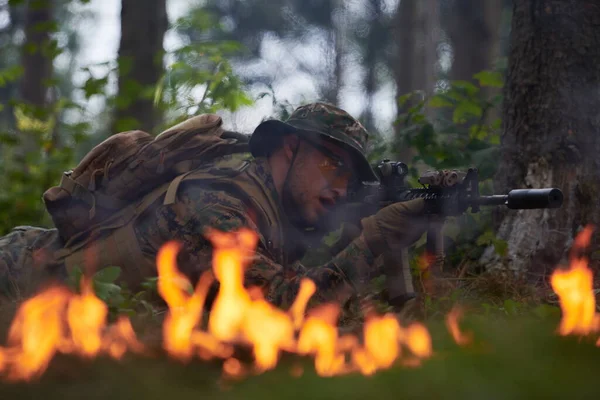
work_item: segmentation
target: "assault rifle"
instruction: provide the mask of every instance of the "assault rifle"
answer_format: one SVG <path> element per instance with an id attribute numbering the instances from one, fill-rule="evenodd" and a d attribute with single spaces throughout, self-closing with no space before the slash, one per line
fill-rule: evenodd
<path id="1" fill-rule="evenodd" d="M 376 165 L 375 170 L 381 180 L 378 184 L 362 185 L 360 189 L 351 194 L 351 202 L 358 201 L 370 208 L 368 213 L 392 203 L 412 200 L 418 198 L 424 198 L 426 205 L 425 212 L 430 215 L 426 248 L 429 254 L 436 257 L 430 272 L 435 276 L 440 274 L 444 259 L 444 245 L 441 231 L 446 217 L 461 215 L 469 209 L 473 213 L 479 212 L 481 206 L 505 206 L 510 209 L 533 209 L 560 208 L 563 202 L 563 194 L 558 188 L 525 189 L 513 189 L 506 194 L 487 196 L 481 196 L 479 190 L 479 178 L 477 169 L 471 168 L 465 172 L 453 170 L 435 171 L 426 172 L 418 180 L 422 188 L 413 188 L 408 186 L 406 180 L 409 170 L 406 164 L 396 161 L 384 160 Z M 398 249 L 392 254 L 384 255 L 384 260 L 388 285 L 388 299 L 392 305 L 401 305 L 414 294 L 406 249 Z"/>

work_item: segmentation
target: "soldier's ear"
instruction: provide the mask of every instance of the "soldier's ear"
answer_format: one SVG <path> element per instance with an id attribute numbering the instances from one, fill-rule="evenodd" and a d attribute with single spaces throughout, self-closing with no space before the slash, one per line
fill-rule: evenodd
<path id="1" fill-rule="evenodd" d="M 283 142 L 283 148 L 284 154 L 287 160 L 291 161 L 294 156 L 294 153 L 298 150 L 299 146 L 299 138 L 295 135 L 290 134 L 285 136 Z"/>

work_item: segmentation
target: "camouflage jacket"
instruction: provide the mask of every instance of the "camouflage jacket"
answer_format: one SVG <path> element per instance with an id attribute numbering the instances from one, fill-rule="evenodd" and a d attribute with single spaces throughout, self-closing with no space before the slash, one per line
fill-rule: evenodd
<path id="1" fill-rule="evenodd" d="M 134 228 L 140 250 L 147 262 L 153 263 L 160 247 L 169 240 L 176 240 L 184 245 L 178 259 L 179 268 L 191 276 L 197 276 L 211 267 L 212 247 L 205 235 L 207 227 L 227 232 L 244 226 L 258 233 L 259 241 L 254 260 L 246 270 L 246 285 L 261 287 L 267 299 L 278 306 L 287 307 L 296 296 L 300 281 L 305 277 L 312 279 L 318 288 L 315 296 L 318 300 L 345 301 L 356 292 L 357 286 L 369 276 L 374 257 L 361 238 L 357 238 L 328 262 L 320 266 L 305 269 L 291 254 L 289 243 L 297 233 L 289 224 L 281 208 L 277 192 L 266 159 L 256 159 L 239 175 L 221 179 L 218 184 L 197 180 L 183 181 L 177 191 L 177 201 L 167 205 L 158 202 L 134 222 Z M 17 230 L 0 239 L 0 286 L 23 286 L 31 271 L 47 268 L 64 277 L 64 267 L 56 266 L 51 254 L 62 246 L 55 231 L 29 227 Z M 272 207 L 270 214 L 277 216 L 278 221 L 262 221 L 259 210 L 249 207 L 248 198 L 263 198 L 258 208 Z M 241 193 L 236 181 L 245 180 L 248 193 Z M 108 261 L 113 265 L 119 265 L 117 259 Z M 275 232 L 273 226 L 282 227 Z"/>
<path id="2" fill-rule="evenodd" d="M 244 197 L 261 198 L 255 193 L 235 193 L 234 186 L 222 185 L 208 185 L 198 182 L 184 183 L 178 191 L 178 200 L 175 204 L 156 207 L 135 226 L 142 252 L 154 255 L 166 240 L 174 239 L 183 243 L 183 250 L 179 260 L 179 267 L 187 273 L 200 272 L 211 267 L 212 247 L 204 233 L 208 227 L 223 231 L 231 231 L 243 227 L 250 228 L 259 234 L 259 241 L 253 262 L 247 267 L 245 276 L 247 285 L 261 287 L 267 299 L 273 303 L 284 307 L 290 305 L 296 296 L 300 281 L 305 277 L 314 281 L 318 289 L 316 297 L 321 300 L 335 300 L 343 302 L 356 292 L 356 286 L 367 278 L 374 258 L 364 242 L 359 237 L 327 263 L 321 266 L 306 268 L 293 257 L 290 242 L 298 233 L 288 222 L 280 205 L 279 198 L 266 160 L 258 158 L 253 161 L 241 177 L 232 177 L 231 181 L 250 178 L 256 182 L 256 188 L 250 190 L 260 190 L 265 197 L 272 200 L 278 220 L 261 224 L 260 211 L 249 206 Z M 282 230 L 273 229 L 275 225 L 281 226 Z M 262 203 L 262 209 L 270 206 Z"/>

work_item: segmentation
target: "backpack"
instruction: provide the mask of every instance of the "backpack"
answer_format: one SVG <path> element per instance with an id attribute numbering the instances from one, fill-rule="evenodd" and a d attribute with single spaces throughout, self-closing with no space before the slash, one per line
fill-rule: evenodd
<path id="1" fill-rule="evenodd" d="M 140 202 L 155 189 L 180 176 L 226 155 L 249 152 L 248 143 L 249 136 L 223 130 L 221 117 L 213 114 L 203 114 L 189 119 L 171 128 L 155 137 L 146 132 L 139 130 L 128 131 L 115 134 L 93 148 L 74 169 L 63 173 L 60 185 L 49 188 L 43 195 L 43 201 L 62 240 L 67 244 L 76 242 L 103 227 L 117 215 L 126 213 L 127 209 Z"/>

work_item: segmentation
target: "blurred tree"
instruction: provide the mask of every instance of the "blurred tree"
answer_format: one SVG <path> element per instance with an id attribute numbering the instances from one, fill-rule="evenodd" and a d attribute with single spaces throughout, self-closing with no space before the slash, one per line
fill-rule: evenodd
<path id="1" fill-rule="evenodd" d="M 53 61 L 56 54 L 56 42 L 50 35 L 56 31 L 57 24 L 54 19 L 53 10 L 53 0 L 29 0 L 25 6 L 24 27 L 25 41 L 21 48 L 21 55 L 20 60 L 23 71 L 19 84 L 19 95 L 21 106 L 19 111 L 31 117 L 42 120 L 47 119 L 47 112 L 46 108 L 50 102 L 48 91 L 53 71 Z M 19 130 L 20 145 L 17 154 L 19 159 L 24 158 L 29 154 L 37 150 L 37 141 L 35 136 L 39 134 L 38 126 L 22 126 Z"/>
<path id="2" fill-rule="evenodd" d="M 0 87 L 0 103 L 2 106 L 0 109 L 0 129 L 5 130 L 13 128 L 15 123 L 14 116 L 14 110 L 12 101 L 18 93 L 18 83 L 16 79 L 22 72 L 22 68 L 19 63 L 19 46 L 15 39 L 15 34 L 23 29 L 23 16 L 25 9 L 17 4 L 6 0 L 0 1 L 0 10 L 5 17 L 3 23 L 0 27 L 0 67 L 2 77 Z M 6 74 L 10 75 L 7 80 Z"/>
<path id="3" fill-rule="evenodd" d="M 416 18 L 417 14 L 417 0 L 401 0 L 395 13 L 394 30 L 394 34 L 396 38 L 397 48 L 395 52 L 396 57 L 392 60 L 395 79 L 397 96 L 400 96 L 418 90 L 422 85 L 417 80 L 417 71 L 418 67 L 416 62 L 417 56 L 417 44 L 416 40 L 417 30 Z"/>
<path id="4" fill-rule="evenodd" d="M 163 73 L 163 57 L 164 53 L 163 42 L 165 33 L 168 27 L 168 21 L 166 9 L 166 0 L 121 0 L 121 36 L 118 54 L 118 94 L 116 98 L 113 133 L 131 129 L 141 129 L 151 133 L 162 120 L 161 113 L 153 104 L 154 92 L 154 86 L 159 80 Z"/>
<path id="5" fill-rule="evenodd" d="M 76 88 L 73 82 L 74 63 L 78 50 L 78 36 L 74 29 L 75 15 L 70 5 L 77 2 L 83 3 L 87 0 L 61 0 L 33 1 L 10 2 L 10 22 L 13 27 L 7 32 L 6 47 L 2 48 L 4 67 L 0 73 L 0 87 L 4 89 L 2 104 L 10 108 L 9 120 L 4 120 L 0 134 L 1 153 L 0 158 L 0 186 L 4 188 L 0 195 L 0 235 L 18 224 L 33 224 L 45 226 L 50 223 L 41 200 L 42 192 L 60 180 L 61 173 L 71 166 L 73 152 L 87 124 L 81 122 L 84 118 L 74 121 L 66 117 L 69 111 L 82 112 L 81 108 L 72 101 Z M 78 13 L 76 18 L 85 17 L 86 13 Z M 59 55 L 65 56 L 57 62 Z"/>
<path id="6" fill-rule="evenodd" d="M 296 74 L 303 73 L 314 80 L 321 99 L 337 104 L 341 85 L 344 50 L 347 44 L 344 39 L 347 26 L 343 26 L 345 4 L 339 0 L 310 1 L 300 0 L 265 0 L 231 1 L 208 0 L 206 5 L 200 7 L 218 17 L 226 27 L 219 38 L 237 41 L 243 44 L 247 51 L 236 58 L 239 64 L 249 64 L 262 58 L 262 46 L 267 37 L 281 42 L 285 51 L 283 58 L 295 64 Z M 282 70 L 274 71 L 268 68 L 263 68 L 258 71 L 254 70 L 249 73 L 243 70 L 239 71 L 240 75 L 250 83 L 262 83 L 271 87 L 276 80 L 282 78 Z M 322 56 L 317 64 L 298 56 L 293 49 L 300 43 L 305 44 L 308 39 L 313 40 L 312 44 Z"/>
<path id="7" fill-rule="evenodd" d="M 444 15 L 442 19 L 445 31 L 450 41 L 453 56 L 450 76 L 451 80 L 472 80 L 474 75 L 483 70 L 493 69 L 496 61 L 500 54 L 500 27 L 504 5 L 504 0 L 489 0 L 485 1 L 475 0 L 447 0 L 441 3 L 444 4 Z"/>
<path id="8" fill-rule="evenodd" d="M 367 100 L 367 104 L 362 119 L 366 127 L 371 131 L 375 131 L 375 125 L 373 109 L 374 95 L 377 89 L 379 76 L 378 72 L 382 62 L 382 51 L 386 50 L 386 45 L 388 41 L 386 37 L 389 29 L 383 9 L 384 4 L 382 0 L 368 0 L 367 5 L 367 9 L 364 19 L 368 24 L 368 28 L 366 36 L 363 41 L 357 40 L 360 46 L 359 49 L 363 55 L 363 66 L 365 70 L 364 89 Z M 354 34 L 360 39 L 360 30 Z"/>
<path id="9" fill-rule="evenodd" d="M 439 30 L 439 6 L 437 0 L 418 1 L 414 0 L 401 0 L 397 8 L 394 17 L 393 35 L 395 39 L 394 57 L 390 60 L 396 85 L 396 97 L 404 99 L 397 104 L 397 119 L 394 126 L 395 134 L 395 143 L 401 143 L 405 141 L 404 134 L 407 124 L 400 118 L 417 104 L 433 93 L 439 76 L 437 49 L 440 41 Z M 411 160 L 415 154 L 414 149 L 396 145 L 394 149 L 395 156 L 402 160 Z M 424 111 L 429 116 L 429 106 Z"/>
<path id="10" fill-rule="evenodd" d="M 559 187 L 564 193 L 564 204 L 560 210 L 508 211 L 497 212 L 498 236 L 508 242 L 508 255 L 501 259 L 489 249 L 481 261 L 490 269 L 506 265 L 517 270 L 542 275 L 562 261 L 577 231 L 586 224 L 600 225 L 600 214 L 598 210 L 600 191 L 600 120 L 597 115 L 600 108 L 600 29 L 600 3 L 583 0 L 566 1 L 548 0 L 514 0 L 510 52 L 504 106 L 504 123 L 501 141 L 501 158 L 495 181 L 495 191 L 504 192 L 510 188 L 545 187 Z M 598 264 L 599 234 L 592 247 Z"/>

